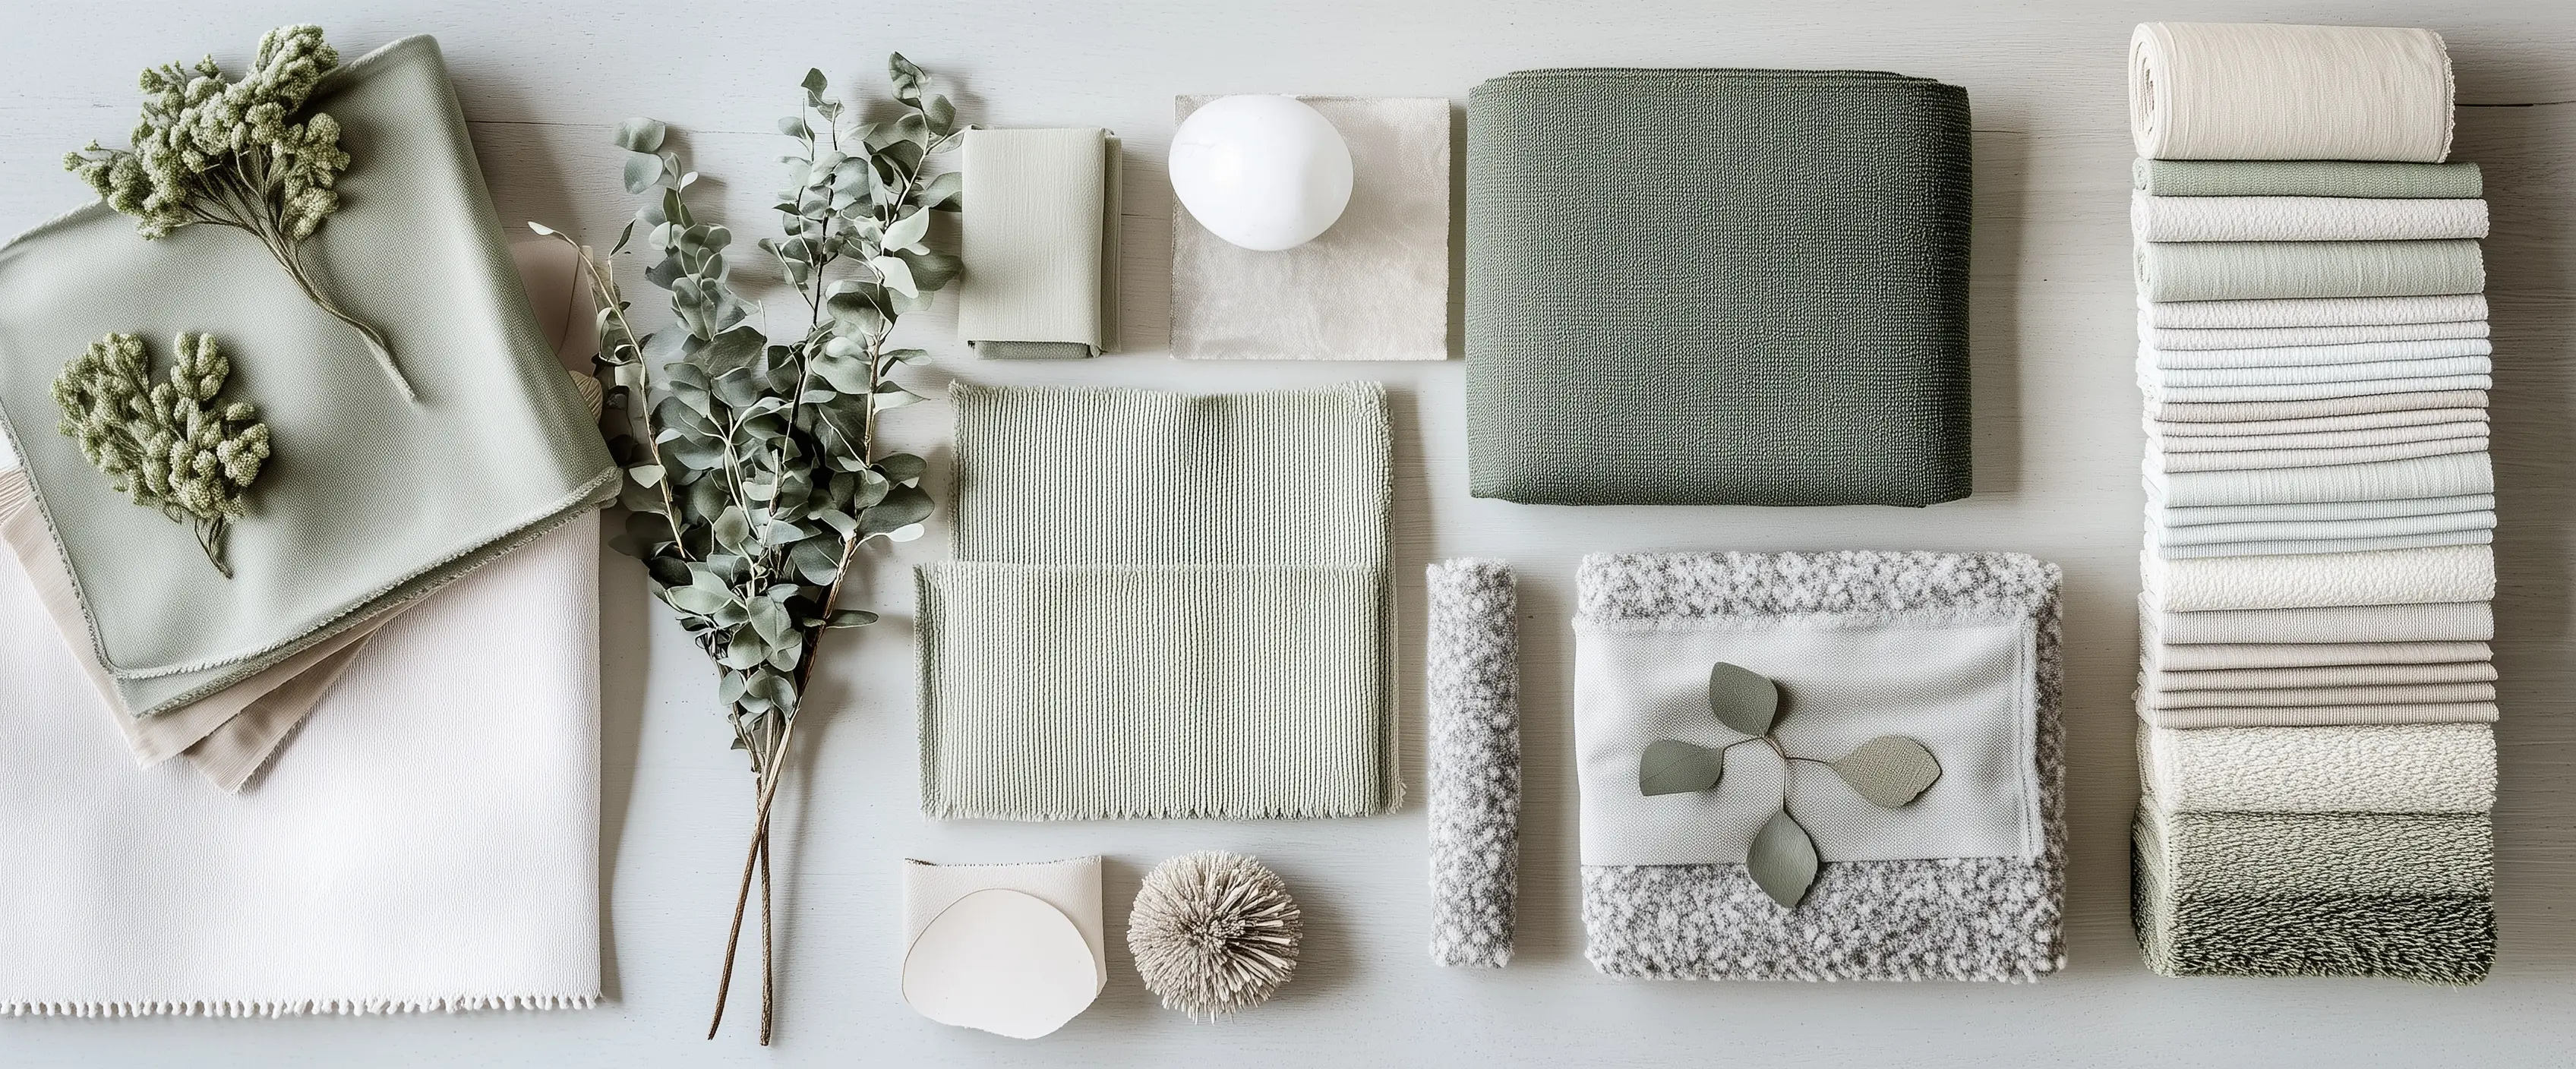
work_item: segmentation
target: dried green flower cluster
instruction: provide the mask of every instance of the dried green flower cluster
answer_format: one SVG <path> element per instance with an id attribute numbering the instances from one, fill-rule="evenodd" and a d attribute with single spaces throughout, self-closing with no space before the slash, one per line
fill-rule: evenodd
<path id="1" fill-rule="evenodd" d="M 181 227 L 202 223 L 239 229 L 256 236 L 312 302 L 362 335 L 376 358 L 407 399 L 414 396 L 382 333 L 328 298 L 302 262 L 301 243 L 341 206 L 336 182 L 352 161 L 339 145 L 341 126 L 327 113 L 300 114 L 323 77 L 339 65 L 339 56 L 313 24 L 273 29 L 260 40 L 250 73 L 230 83 L 209 55 L 188 69 L 174 63 L 143 71 L 139 82 L 145 98 L 130 150 L 104 148 L 94 141 L 63 163 L 117 212 L 135 217 L 144 237 L 159 238 Z"/>
<path id="2" fill-rule="evenodd" d="M 249 402 L 218 400 L 231 369 L 212 335 L 181 333 L 175 341 L 176 359 L 165 381 L 153 382 L 144 340 L 133 334 L 112 334 L 90 345 L 84 355 L 65 367 L 53 383 L 53 398 L 63 414 L 58 431 L 77 440 L 83 455 L 136 503 L 157 508 L 174 521 L 191 523 L 208 558 L 227 578 L 232 574 L 222 557 L 222 540 L 229 522 L 244 515 L 243 497 L 271 455 L 270 431 Z"/>

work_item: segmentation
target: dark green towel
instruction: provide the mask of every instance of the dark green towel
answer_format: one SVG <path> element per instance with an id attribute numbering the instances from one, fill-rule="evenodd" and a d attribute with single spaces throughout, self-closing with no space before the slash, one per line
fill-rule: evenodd
<path id="1" fill-rule="evenodd" d="M 1523 502 L 1577 504 L 1929 505 L 1969 494 L 1968 267 L 1971 210 L 1969 104 L 1962 88 L 1875 71 L 1557 70 L 1516 73 L 1485 82 L 1471 93 L 1467 156 L 1466 347 L 1471 493 Z"/>

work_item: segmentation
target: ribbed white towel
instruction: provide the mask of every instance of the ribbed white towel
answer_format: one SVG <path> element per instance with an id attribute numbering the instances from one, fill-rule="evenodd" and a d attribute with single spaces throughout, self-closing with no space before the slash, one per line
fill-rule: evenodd
<path id="1" fill-rule="evenodd" d="M 2150 641 L 2143 645 L 2142 666 L 2149 671 L 2203 671 L 2229 669 L 2313 667 L 2335 665 L 2375 665 L 2430 664 L 2487 661 L 2493 656 L 2490 643 L 2474 641 L 2328 643 L 2274 643 L 2169 645 Z"/>
<path id="2" fill-rule="evenodd" d="M 2412 199 L 2278 196 L 2202 197 L 2153 196 L 2141 191 L 2132 194 L 2132 235 L 2147 241 L 2426 240 L 2487 237 L 2488 209 L 2483 199 Z"/>
<path id="3" fill-rule="evenodd" d="M 2321 418 L 2407 411 L 2463 408 L 2486 409 L 2489 401 L 2487 391 L 2482 388 L 2413 393 L 2402 392 L 2297 400 L 2180 403 L 2147 400 L 2145 419 L 2162 422 L 2243 422 Z"/>
<path id="4" fill-rule="evenodd" d="M 2452 723 L 2495 723 L 2499 718 L 2499 708 L 2493 701 L 2426 704 L 2370 704 L 2285 707 L 2233 707 L 2162 709 L 2141 706 L 2138 712 L 2143 721 L 2153 727 L 2174 729 Z"/>
<path id="5" fill-rule="evenodd" d="M 2453 94 L 2451 71 L 2441 36 L 2428 30 L 2259 23 L 2154 23 L 2139 24 L 2132 35 L 2129 89 L 2133 141 L 2138 155 L 2156 159 L 2243 159 L 2441 162 L 2451 141 Z"/>
<path id="6" fill-rule="evenodd" d="M 2484 724 L 2439 724 L 2191 729 L 2140 728 L 2139 750 L 2144 789 L 2168 812 L 2383 813 L 2485 812 L 2493 808 L 2496 790 L 2496 752 L 2492 727 Z"/>
<path id="7" fill-rule="evenodd" d="M 2298 346 L 2326 346 L 2379 342 L 2490 337 L 2491 327 L 2486 320 L 2362 325 L 2267 328 L 2205 329 L 2167 328 L 2153 326 L 2142 312 L 2139 333 L 2142 343 L 2161 350 L 2253 349 Z"/>
<path id="8" fill-rule="evenodd" d="M 2492 343 L 2484 337 L 2218 349 L 2160 349 L 2142 344 L 2135 361 L 2138 369 L 2201 369 L 2375 366 L 2393 364 L 2418 364 L 2445 358 L 2489 356 L 2493 351 Z M 2488 372 L 2482 367 L 2474 371 L 2399 368 L 2388 377 Z"/>
<path id="9" fill-rule="evenodd" d="M 2340 501 L 2245 505 L 2217 505 L 2201 507 L 2175 507 L 2151 498 L 2148 508 L 2150 522 L 2168 529 L 2225 524 L 2256 524 L 2333 522 L 2460 514 L 2488 513 L 2486 526 L 2491 526 L 2495 499 L 2492 494 L 2466 494 L 2457 496 L 2365 501 Z"/>
<path id="10" fill-rule="evenodd" d="M 2449 423 L 2429 423 L 2350 430 L 2297 433 L 2254 433 L 2234 435 L 2194 434 L 2168 437 L 2160 430 L 2168 424 L 2148 424 L 2148 445 L 2151 450 L 2170 453 L 2238 452 L 2257 450 L 2330 450 L 2350 447 L 2465 439 L 2483 440 L 2489 437 L 2490 423 L 2481 418 Z M 2178 425 L 2206 427 L 2211 425 Z"/>
<path id="11" fill-rule="evenodd" d="M 2227 451 L 2148 452 L 2145 457 L 2146 470 L 2151 473 L 2185 473 L 2222 471 L 2267 470 L 2350 465 L 2485 451 L 2488 439 L 2482 436 L 2371 445 L 2309 449 L 2283 449 Z"/>
<path id="12" fill-rule="evenodd" d="M 2211 329 L 2274 329 L 2440 323 L 2488 320 L 2488 303 L 2482 294 L 2356 298 L 2302 298 L 2144 303 L 2140 314 L 2150 328 Z"/>
<path id="13" fill-rule="evenodd" d="M 2489 454 L 2474 452 L 2373 463 L 2284 469 L 2146 474 L 2148 497 L 2166 507 L 2220 506 L 2438 498 L 2492 494 L 2496 488 Z"/>
<path id="14" fill-rule="evenodd" d="M 221 793 L 176 761 L 139 771 L 11 555 L 0 560 L 0 767 L 0 1013 L 262 1015 L 588 1006 L 599 997 L 597 515 L 589 512 L 432 595 L 381 629 L 299 730 L 291 755 L 238 795 Z"/>
<path id="15" fill-rule="evenodd" d="M 2139 684 L 2143 688 L 2164 693 L 2302 688 L 2430 685 L 2493 682 L 2499 677 L 2491 660 L 2426 663 L 2328 665 L 2178 670 L 2166 668 L 2143 671 Z"/>
<path id="16" fill-rule="evenodd" d="M 2492 530 L 2497 523 L 2493 510 L 2342 520 L 2305 520 L 2165 526 L 2161 510 L 2148 511 L 2148 535 L 2151 545 L 2172 546 L 2219 543 L 2390 537 L 2460 531 Z"/>
<path id="17" fill-rule="evenodd" d="M 2490 528 L 2421 534 L 2356 538 L 2229 542 L 2219 542 L 2158 547 L 2151 551 L 2160 556 L 2177 559 L 2236 557 L 2312 555 L 2449 546 L 2483 546 L 2493 543 L 2493 532 Z"/>
<path id="18" fill-rule="evenodd" d="M 2260 420 L 2225 422 L 2144 421 L 2143 425 L 2152 438 L 2161 437 L 2172 441 L 2185 438 L 2272 435 L 2306 435 L 2451 424 L 2485 424 L 2489 419 L 2488 409 L 2463 407 L 2368 413 L 2300 419 Z"/>
<path id="19" fill-rule="evenodd" d="M 2461 642 L 2489 642 L 2495 634 L 2492 606 L 2486 601 L 2345 607 L 2320 607 L 2265 610 L 2180 612 L 2159 610 L 2151 598 L 2140 596 L 2140 631 L 2147 642 L 2163 644 Z"/>
<path id="20" fill-rule="evenodd" d="M 2486 546 L 2454 546 L 2350 553 L 2176 560 L 2141 553 L 2143 588 L 2162 610 L 2172 612 L 2334 606 L 2409 604 L 2492 600 L 2497 579 L 2493 551 Z"/>
<path id="21" fill-rule="evenodd" d="M 2162 386 L 2141 382 L 2150 406 L 2165 404 L 2216 403 L 2316 400 L 2384 394 L 2463 390 L 2489 391 L 2494 384 L 2487 374 L 2430 377 L 2373 379 L 2354 381 L 2276 385 Z"/>

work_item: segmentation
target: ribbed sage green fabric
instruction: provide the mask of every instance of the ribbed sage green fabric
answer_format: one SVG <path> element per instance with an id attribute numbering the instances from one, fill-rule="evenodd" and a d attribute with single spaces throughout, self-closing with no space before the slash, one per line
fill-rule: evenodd
<path id="1" fill-rule="evenodd" d="M 2135 264 L 2140 299 L 2153 302 L 2474 294 L 2484 291 L 2485 277 L 2479 243 L 2470 239 L 2401 241 L 2137 242 Z"/>
<path id="2" fill-rule="evenodd" d="M 307 261 L 341 303 L 385 332 L 420 401 L 403 400 L 355 333 L 314 306 L 250 235 L 201 225 L 147 242 L 129 219 L 95 204 L 43 225 L 0 248 L 0 410 L 78 589 L 98 657 L 138 716 L 165 710 L 224 688 L 358 622 L 419 597 L 614 494 L 618 472 L 533 316 L 486 191 L 435 40 L 417 36 L 391 44 L 329 76 L 311 101 L 338 121 L 353 162 L 339 185 L 343 205 L 304 246 Z M 57 430 L 50 380 L 89 343 L 111 332 L 141 333 L 166 368 L 172 335 L 184 330 L 212 332 L 235 368 L 229 394 L 254 402 L 275 435 L 275 452 L 228 537 L 229 580 L 210 566 L 189 528 L 129 502 Z"/>
<path id="3" fill-rule="evenodd" d="M 917 592 L 922 807 L 929 816 L 1033 820 L 1135 817 L 1333 817 L 1381 812 L 1399 803 L 1385 529 L 1389 497 L 1388 434 L 1382 387 L 1357 385 L 1207 397 L 1134 389 L 954 387 L 957 465 L 955 560 L 919 569 Z"/>
<path id="4" fill-rule="evenodd" d="M 1962 88 L 1876 71 L 1554 70 L 1514 73 L 1485 82 L 1471 93 L 1467 143 L 1465 344 L 1471 493 L 1523 502 L 1573 504 L 1928 505 L 1970 493 L 1967 291 L 1971 208 L 1969 106 Z"/>
<path id="5" fill-rule="evenodd" d="M 2258 161 L 2158 160 L 2140 158 L 2133 162 L 2133 187 L 2156 196 L 2216 197 L 2283 196 L 2416 199 L 2472 199 L 2483 197 L 2481 172 L 2477 163 L 2413 163 L 2333 161 Z"/>

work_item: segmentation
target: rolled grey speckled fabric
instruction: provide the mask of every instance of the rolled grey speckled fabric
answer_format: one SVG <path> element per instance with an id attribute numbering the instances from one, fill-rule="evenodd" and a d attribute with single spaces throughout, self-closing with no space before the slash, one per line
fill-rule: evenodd
<path id="1" fill-rule="evenodd" d="M 1429 809 L 1433 906 L 1432 957 L 1441 965 L 1500 968 L 1512 954 L 1516 889 L 1516 845 L 1520 790 L 1514 575 L 1508 563 L 1460 558 L 1436 563 L 1427 569 L 1429 612 L 1426 658 L 1429 720 Z"/>

